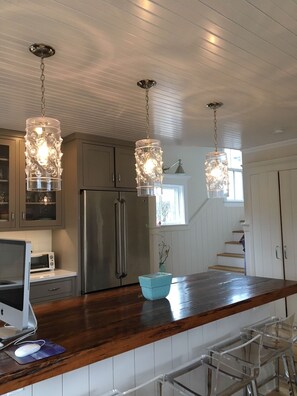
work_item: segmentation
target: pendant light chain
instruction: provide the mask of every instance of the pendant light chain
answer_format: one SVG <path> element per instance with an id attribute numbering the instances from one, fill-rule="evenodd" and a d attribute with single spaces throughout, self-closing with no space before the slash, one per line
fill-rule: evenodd
<path id="1" fill-rule="evenodd" d="M 150 133 L 149 116 L 149 88 L 146 88 L 145 101 L 146 99 L 146 134 L 148 140 L 149 138 Z"/>
<path id="2" fill-rule="evenodd" d="M 45 76 L 44 72 L 45 68 L 44 59 L 45 58 L 41 57 L 41 63 L 40 65 L 41 75 L 40 79 L 41 83 L 41 113 L 42 117 L 45 117 L 45 83 L 44 85 L 45 80 Z"/>
<path id="3" fill-rule="evenodd" d="M 217 134 L 217 125 L 216 112 L 217 110 L 215 106 L 214 111 L 214 136 L 215 152 L 219 151 L 218 150 Z"/>

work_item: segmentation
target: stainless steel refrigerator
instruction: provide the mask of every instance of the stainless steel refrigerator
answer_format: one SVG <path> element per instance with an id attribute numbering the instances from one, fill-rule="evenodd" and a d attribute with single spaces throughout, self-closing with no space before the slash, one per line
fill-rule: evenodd
<path id="1" fill-rule="evenodd" d="M 149 252 L 148 205 L 148 199 L 137 197 L 136 192 L 95 191 L 86 190 L 82 192 L 83 238 L 82 277 L 82 294 L 130 284 L 137 283 L 139 275 L 150 273 Z"/>

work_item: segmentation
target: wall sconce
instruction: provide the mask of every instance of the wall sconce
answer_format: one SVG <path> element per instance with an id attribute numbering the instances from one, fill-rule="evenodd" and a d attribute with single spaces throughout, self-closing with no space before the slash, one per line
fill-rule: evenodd
<path id="1" fill-rule="evenodd" d="M 53 56 L 55 52 L 54 48 L 44 44 L 34 44 L 29 47 L 31 53 L 41 58 L 41 63 L 40 67 L 41 71 L 41 117 L 30 118 L 26 120 L 25 150 L 26 164 L 26 169 L 25 167 L 27 188 L 28 191 L 56 191 L 61 190 L 61 173 L 62 175 L 61 160 L 62 155 L 61 150 L 62 137 L 61 137 L 60 122 L 56 119 L 45 117 L 45 88 L 44 83 L 45 79 L 44 68 L 45 70 L 44 59 Z"/>
<path id="2" fill-rule="evenodd" d="M 176 169 L 175 174 L 185 174 L 185 172 L 182 165 L 182 160 L 180 159 L 168 167 L 164 167 L 163 169 L 163 173 L 167 173 L 165 172 L 170 169 L 176 165 L 177 163 L 178 165 Z"/>
<path id="3" fill-rule="evenodd" d="M 156 81 L 152 80 L 141 80 L 136 84 L 140 87 L 146 90 L 145 100 L 146 98 L 146 132 L 147 136 L 146 139 L 138 140 L 136 143 L 135 153 L 136 165 L 135 164 L 136 170 L 137 194 L 139 197 L 152 196 L 156 195 L 155 187 L 162 185 L 163 172 L 162 169 L 163 162 L 162 161 L 162 151 L 159 140 L 154 139 L 150 139 L 149 132 L 149 100 L 148 93 L 150 88 L 156 85 Z"/>
<path id="4" fill-rule="evenodd" d="M 217 131 L 217 126 L 216 113 L 217 109 L 221 107 L 224 104 L 220 102 L 214 102 L 206 105 L 210 109 L 214 110 L 214 137 L 215 151 L 211 152 L 206 155 L 205 167 L 206 183 L 208 195 L 209 198 L 223 198 L 229 196 L 229 184 L 228 165 L 227 156 L 225 152 L 218 152 Z"/>

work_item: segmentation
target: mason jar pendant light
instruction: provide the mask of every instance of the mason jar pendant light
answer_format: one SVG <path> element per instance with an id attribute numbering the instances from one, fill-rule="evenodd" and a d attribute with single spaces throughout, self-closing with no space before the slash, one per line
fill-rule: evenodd
<path id="1" fill-rule="evenodd" d="M 215 151 L 211 152 L 206 155 L 205 168 L 206 182 L 208 197 L 211 198 L 223 198 L 229 196 L 229 184 L 228 165 L 227 156 L 225 152 L 218 152 L 217 131 L 217 124 L 216 113 L 217 109 L 221 107 L 224 104 L 220 102 L 214 102 L 206 105 L 206 106 L 214 111 L 214 135 Z"/>
<path id="2" fill-rule="evenodd" d="M 26 165 L 25 169 L 26 175 L 27 191 L 57 191 L 61 190 L 61 173 L 62 175 L 61 160 L 62 155 L 61 150 L 62 137 L 61 137 L 60 122 L 56 119 L 45 117 L 45 79 L 44 68 L 45 70 L 44 58 L 52 57 L 55 53 L 54 48 L 44 44 L 34 44 L 29 47 L 30 52 L 41 58 L 41 63 L 40 67 L 41 71 L 41 117 L 30 118 L 26 120 L 25 151 Z"/>
<path id="3" fill-rule="evenodd" d="M 137 193 L 138 197 L 152 196 L 156 196 L 156 188 L 162 184 L 163 172 L 162 168 L 163 164 L 162 159 L 162 151 L 159 140 L 153 139 L 150 138 L 149 123 L 149 89 L 157 84 L 155 80 L 141 80 L 136 84 L 140 87 L 146 90 L 145 98 L 146 100 L 146 139 L 143 139 L 136 142 L 135 154 L 136 164 L 136 171 Z"/>

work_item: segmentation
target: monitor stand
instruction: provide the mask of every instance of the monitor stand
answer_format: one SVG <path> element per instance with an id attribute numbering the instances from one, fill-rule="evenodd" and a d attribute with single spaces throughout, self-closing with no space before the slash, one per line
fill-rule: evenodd
<path id="1" fill-rule="evenodd" d="M 20 330 L 13 326 L 7 325 L 0 327 L 0 350 L 11 344 L 15 341 L 19 341 L 35 333 L 37 329 L 37 320 L 34 313 L 34 312 L 30 302 L 29 304 L 28 327 L 24 329 Z"/>

